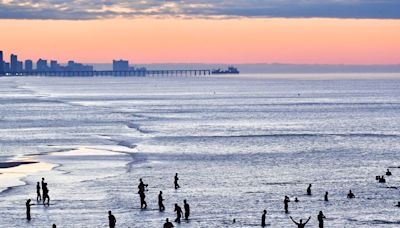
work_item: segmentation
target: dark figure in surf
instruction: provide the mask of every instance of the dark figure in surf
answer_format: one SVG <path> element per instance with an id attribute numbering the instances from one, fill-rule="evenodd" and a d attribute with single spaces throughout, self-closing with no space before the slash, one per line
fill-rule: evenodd
<path id="1" fill-rule="evenodd" d="M 159 211 L 164 211 L 165 209 L 163 202 L 164 200 L 162 195 L 162 191 L 161 190 L 158 196 L 158 199 Z"/>
<path id="2" fill-rule="evenodd" d="M 178 204 L 175 204 L 175 207 L 174 212 L 176 212 L 176 217 L 175 222 L 179 223 L 181 222 L 181 218 L 183 214 L 181 207 L 178 206 Z"/>
<path id="3" fill-rule="evenodd" d="M 387 168 L 386 174 L 387 176 L 391 176 L 392 174 L 390 170 L 388 169 Z"/>
<path id="4" fill-rule="evenodd" d="M 184 206 L 185 214 L 184 212 L 185 220 L 188 220 L 190 215 L 190 207 L 186 200 L 182 201 L 184 202 Z"/>
<path id="5" fill-rule="evenodd" d="M 43 183 L 42 187 L 43 189 L 42 188 L 43 192 L 43 205 L 47 204 L 48 206 L 49 204 L 50 199 L 49 195 L 49 191 L 47 185 L 47 183 Z M 46 204 L 46 200 L 47 198 L 47 202 Z"/>
<path id="6" fill-rule="evenodd" d="M 108 211 L 109 227 L 111 228 L 115 228 L 116 223 L 116 219 L 114 215 L 113 215 L 111 211 Z"/>
<path id="7" fill-rule="evenodd" d="M 56 224 L 54 224 L 53 223 L 52 228 L 56 228 Z"/>
<path id="8" fill-rule="evenodd" d="M 41 182 L 37 182 L 36 188 L 37 192 L 37 199 L 36 197 L 37 201 L 41 201 L 42 199 L 40 191 L 41 190 L 40 183 Z"/>
<path id="9" fill-rule="evenodd" d="M 301 218 L 298 224 L 294 219 L 293 221 L 293 219 L 290 215 L 290 218 L 293 222 L 294 223 L 296 224 L 298 228 L 304 228 L 307 223 L 308 223 L 311 218 L 311 215 L 304 224 L 302 221 L 302 220 Z"/>
<path id="10" fill-rule="evenodd" d="M 43 198 L 42 198 L 44 202 L 44 190 L 45 192 L 44 187 L 45 181 L 44 183 L 45 179 L 45 178 L 42 177 L 41 183 L 42 193 Z"/>
<path id="11" fill-rule="evenodd" d="M 139 195 L 140 193 L 145 191 L 145 187 L 148 187 L 148 184 L 144 184 L 141 178 L 140 177 L 140 182 L 138 186 L 139 192 L 138 190 Z"/>
<path id="12" fill-rule="evenodd" d="M 307 195 L 311 195 L 311 190 L 312 184 L 309 184 L 309 185 L 307 189 Z"/>
<path id="13" fill-rule="evenodd" d="M 267 212 L 268 211 L 264 210 L 261 218 L 261 226 L 264 227 L 266 226 L 266 216 Z"/>
<path id="14" fill-rule="evenodd" d="M 399 207 L 400 207 L 400 201 L 399 201 L 396 206 Z"/>
<path id="15" fill-rule="evenodd" d="M 31 199 L 28 199 L 26 202 L 26 217 L 29 222 L 31 220 L 30 207 L 35 204 L 33 204 L 29 203 L 31 202 Z"/>
<path id="16" fill-rule="evenodd" d="M 144 192 L 141 192 L 139 193 L 141 205 L 141 209 L 145 209 L 147 208 L 147 204 L 145 200 L 145 196 L 146 197 Z"/>
<path id="17" fill-rule="evenodd" d="M 318 219 L 319 224 L 319 228 L 323 228 L 324 226 L 324 219 L 326 218 L 322 212 L 323 211 L 320 211 L 317 217 Z"/>
<path id="18" fill-rule="evenodd" d="M 296 196 L 294 202 L 297 202 L 295 203 L 299 202 L 298 198 Z"/>
<path id="19" fill-rule="evenodd" d="M 347 198 L 355 198 L 355 196 L 351 190 L 350 189 L 348 195 L 347 193 Z"/>
<path id="20" fill-rule="evenodd" d="M 381 176 L 379 179 L 379 183 L 386 183 L 386 180 L 384 176 Z"/>
<path id="21" fill-rule="evenodd" d="M 324 201 L 329 201 L 328 198 L 328 192 L 325 192 L 324 199 Z"/>
<path id="22" fill-rule="evenodd" d="M 175 189 L 181 188 L 180 187 L 178 183 L 179 177 L 178 179 L 178 174 L 177 172 L 174 178 L 174 183 Z"/>
<path id="23" fill-rule="evenodd" d="M 290 201 L 289 197 L 287 196 L 285 196 L 284 201 L 284 205 L 285 213 L 289 213 L 288 208 L 288 204 Z"/>
<path id="24" fill-rule="evenodd" d="M 175 226 L 170 222 L 168 218 L 167 217 L 165 224 L 164 222 L 163 228 L 171 228 Z"/>

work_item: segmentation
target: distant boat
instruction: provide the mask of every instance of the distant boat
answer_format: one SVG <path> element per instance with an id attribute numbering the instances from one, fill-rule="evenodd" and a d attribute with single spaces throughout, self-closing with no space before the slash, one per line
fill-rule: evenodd
<path id="1" fill-rule="evenodd" d="M 229 66 L 227 70 L 215 69 L 217 70 L 212 70 L 212 74 L 238 74 L 240 73 L 238 69 L 232 66 Z"/>

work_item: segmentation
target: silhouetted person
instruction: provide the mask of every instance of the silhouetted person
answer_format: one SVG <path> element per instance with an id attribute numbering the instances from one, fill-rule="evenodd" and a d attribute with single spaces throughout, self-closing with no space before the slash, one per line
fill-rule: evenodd
<path id="1" fill-rule="evenodd" d="M 184 206 L 185 214 L 184 212 L 185 218 L 185 220 L 188 220 L 190 215 L 190 207 L 186 200 L 184 200 Z"/>
<path id="2" fill-rule="evenodd" d="M 145 193 L 144 192 L 140 192 L 139 195 L 140 195 L 141 209 L 146 209 L 147 208 L 147 204 L 145 200 Z"/>
<path id="3" fill-rule="evenodd" d="M 109 217 L 108 215 L 109 223 L 109 227 L 111 228 L 115 228 L 116 223 L 116 219 L 114 215 L 112 215 L 111 211 L 108 211 Z"/>
<path id="4" fill-rule="evenodd" d="M 42 193 L 43 198 L 42 198 L 44 202 L 44 190 L 45 192 L 44 187 L 45 181 L 44 183 L 45 179 L 45 178 L 42 177 L 41 183 Z"/>
<path id="5" fill-rule="evenodd" d="M 54 224 L 53 223 L 52 228 L 56 228 L 56 224 Z"/>
<path id="6" fill-rule="evenodd" d="M 26 202 L 26 217 L 29 222 L 31 220 L 30 207 L 30 206 L 35 205 L 30 203 L 31 201 L 31 199 L 28 199 Z"/>
<path id="7" fill-rule="evenodd" d="M 379 180 L 379 183 L 386 183 L 385 177 L 383 176 L 381 176 Z"/>
<path id="8" fill-rule="evenodd" d="M 164 211 L 165 209 L 163 202 L 164 200 L 162 196 L 162 192 L 161 190 L 158 196 L 158 199 L 159 211 Z"/>
<path id="9" fill-rule="evenodd" d="M 164 224 L 163 228 L 171 228 L 175 226 L 170 222 L 168 218 L 167 218 L 165 223 Z"/>
<path id="10" fill-rule="evenodd" d="M 140 182 L 138 186 L 139 192 L 138 190 L 139 195 L 140 193 L 145 191 L 145 187 L 149 186 L 148 185 L 143 183 L 142 179 L 140 177 Z"/>
<path id="11" fill-rule="evenodd" d="M 42 199 L 40 191 L 41 190 L 40 183 L 41 182 L 37 182 L 36 188 L 37 192 L 37 201 L 41 201 Z"/>
<path id="12" fill-rule="evenodd" d="M 293 221 L 293 219 L 290 215 L 290 219 L 299 227 L 297 228 L 304 228 L 307 223 L 308 223 L 311 218 L 311 215 L 305 223 L 303 223 L 301 218 L 298 224 L 294 219 Z"/>
<path id="13" fill-rule="evenodd" d="M 234 225 L 236 223 L 236 219 L 234 217 L 233 222 Z"/>
<path id="14" fill-rule="evenodd" d="M 329 201 L 328 198 L 328 192 L 325 192 L 324 199 L 324 201 Z"/>
<path id="15" fill-rule="evenodd" d="M 181 188 L 180 187 L 178 183 L 179 177 L 178 179 L 178 174 L 177 172 L 174 178 L 174 183 L 175 189 Z"/>
<path id="16" fill-rule="evenodd" d="M 288 204 L 290 201 L 289 197 L 287 196 L 285 196 L 284 201 L 284 205 L 285 213 L 289 213 L 288 208 Z"/>
<path id="17" fill-rule="evenodd" d="M 309 184 L 309 185 L 307 189 L 307 195 L 311 195 L 311 190 L 312 184 Z"/>
<path id="18" fill-rule="evenodd" d="M 322 212 L 323 211 L 320 211 L 317 217 L 318 219 L 319 224 L 319 228 L 323 228 L 324 226 L 324 219 L 326 218 Z"/>
<path id="19" fill-rule="evenodd" d="M 264 210 L 261 218 L 261 226 L 264 227 L 266 226 L 266 216 L 267 212 L 268 211 Z"/>
<path id="20" fill-rule="evenodd" d="M 399 207 L 400 207 L 400 201 L 399 201 L 396 206 Z"/>
<path id="21" fill-rule="evenodd" d="M 175 222 L 180 223 L 181 219 L 181 218 L 183 214 L 181 207 L 178 206 L 178 204 L 175 204 L 175 207 L 174 212 L 176 212 L 176 217 Z"/>
<path id="22" fill-rule="evenodd" d="M 347 198 L 355 198 L 355 196 L 351 190 L 350 189 L 348 195 L 347 193 Z"/>
<path id="23" fill-rule="evenodd" d="M 298 198 L 296 196 L 294 202 L 297 202 L 295 203 L 299 202 Z"/>
<path id="24" fill-rule="evenodd" d="M 50 198 L 49 195 L 49 190 L 47 186 L 47 183 L 43 183 L 42 187 L 43 189 L 43 202 L 44 206 L 45 204 L 49 205 Z M 46 200 L 47 198 L 47 202 L 46 204 Z"/>
<path id="25" fill-rule="evenodd" d="M 387 169 L 386 174 L 387 176 L 391 176 L 392 174 L 389 169 Z"/>

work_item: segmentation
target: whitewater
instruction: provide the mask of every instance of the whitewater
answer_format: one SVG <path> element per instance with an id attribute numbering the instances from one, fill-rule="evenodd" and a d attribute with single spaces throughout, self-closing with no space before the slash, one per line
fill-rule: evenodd
<path id="1" fill-rule="evenodd" d="M 318 227 L 317 215 L 320 210 L 326 215 L 326 227 L 398 227 L 400 223 L 400 208 L 395 206 L 400 199 L 400 79 L 272 79 L 260 75 L 215 77 L 96 77 L 90 78 L 26 77 L 0 78 L 0 227 L 50 227 L 54 223 L 59 227 L 108 227 L 108 210 L 112 211 L 117 220 L 117 227 L 162 227 L 166 218 L 174 220 L 174 203 L 183 207 L 183 199 L 187 200 L 191 207 L 191 218 L 175 227 L 260 227 L 262 211 L 267 210 L 267 222 L 270 227 L 297 227 L 289 220 L 290 215 L 296 220 L 312 217 L 307 227 Z M 51 203 L 49 207 L 38 204 L 31 207 L 32 219 L 29 223 L 25 217 L 25 202 L 29 197 L 36 203 L 36 184 L 44 176 L 50 191 Z M 147 184 L 146 199 L 149 209 L 141 211 L 137 186 L 140 178 Z M 164 192 L 166 212 L 158 212 L 157 197 L 159 190 Z M 387 168 L 394 174 L 385 178 L 387 183 L 378 183 L 374 177 L 385 174 Z M 283 199 L 285 195 L 290 196 L 289 215 L 284 212 Z M 179 173 L 180 189 L 174 190 L 174 173 Z M 351 188 L 357 198 L 347 200 L 346 195 Z M 311 196 L 306 196 L 306 187 L 313 183 Z M 329 202 L 324 201 L 325 191 L 329 191 Z M 293 202 L 295 197 L 299 199 L 298 203 Z"/>

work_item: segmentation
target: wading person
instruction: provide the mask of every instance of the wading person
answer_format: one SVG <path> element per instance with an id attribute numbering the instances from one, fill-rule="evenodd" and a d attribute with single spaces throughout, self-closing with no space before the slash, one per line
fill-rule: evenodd
<path id="1" fill-rule="evenodd" d="M 35 204 L 33 204 L 29 203 L 31 202 L 31 199 L 28 199 L 26 202 L 26 217 L 29 222 L 31 219 L 31 215 L 30 210 L 31 208 L 30 207 Z"/>
<path id="2" fill-rule="evenodd" d="M 288 204 L 290 201 L 289 197 L 287 196 L 285 196 L 284 201 L 284 205 L 285 213 L 289 213 L 288 208 Z"/>
<path id="3" fill-rule="evenodd" d="M 175 189 L 181 188 L 180 187 L 178 183 L 179 177 L 178 179 L 178 174 L 177 172 L 174 178 L 174 183 Z"/>
<path id="4" fill-rule="evenodd" d="M 322 212 L 323 211 L 320 211 L 317 217 L 318 219 L 319 224 L 319 228 L 323 228 L 324 226 L 324 219 L 326 218 Z"/>
<path id="5" fill-rule="evenodd" d="M 294 219 L 293 221 L 293 219 L 290 215 L 290 218 L 293 222 L 294 223 L 296 224 L 298 228 L 304 228 L 307 223 L 308 223 L 311 218 L 311 215 L 305 223 L 304 224 L 301 218 L 298 224 Z"/>
<path id="6" fill-rule="evenodd" d="M 108 211 L 109 227 L 111 228 L 115 228 L 116 223 L 116 219 L 114 215 L 113 215 L 111 211 Z"/>
<path id="7" fill-rule="evenodd" d="M 175 204 L 175 208 L 174 212 L 176 212 L 176 217 L 175 222 L 179 223 L 181 222 L 181 218 L 183 214 L 182 211 L 181 207 L 178 206 L 178 204 Z"/>
<path id="8" fill-rule="evenodd" d="M 164 224 L 163 228 L 171 228 L 175 226 L 170 222 L 168 218 L 167 218 L 165 223 Z"/>
<path id="9" fill-rule="evenodd" d="M 311 190 L 312 184 L 309 184 L 309 185 L 307 189 L 307 195 L 311 195 Z"/>
<path id="10" fill-rule="evenodd" d="M 328 201 L 328 192 L 325 192 L 324 201 Z"/>
<path id="11" fill-rule="evenodd" d="M 268 211 L 264 210 L 261 218 L 261 226 L 264 227 L 266 226 L 266 216 L 267 212 Z"/>
<path id="12" fill-rule="evenodd" d="M 190 207 L 186 200 L 184 200 L 184 206 L 185 214 L 184 212 L 185 220 L 188 220 L 190 215 Z"/>
<path id="13" fill-rule="evenodd" d="M 162 195 L 162 191 L 161 190 L 158 196 L 158 199 L 159 211 L 164 211 L 165 209 L 163 202 L 164 200 Z"/>
<path id="14" fill-rule="evenodd" d="M 37 195 L 37 199 L 36 197 L 37 201 L 41 201 L 42 199 L 40 191 L 41 190 L 40 183 L 41 182 L 37 182 L 36 189 Z"/>

